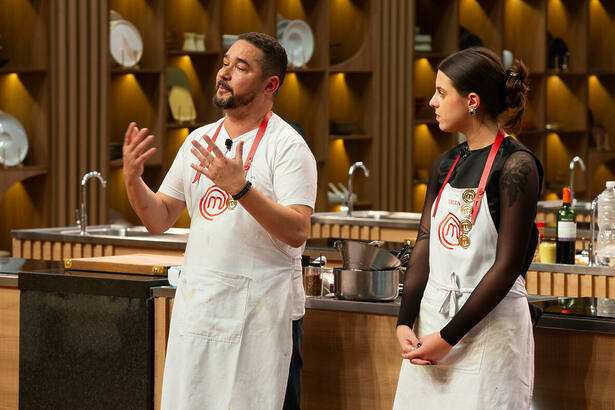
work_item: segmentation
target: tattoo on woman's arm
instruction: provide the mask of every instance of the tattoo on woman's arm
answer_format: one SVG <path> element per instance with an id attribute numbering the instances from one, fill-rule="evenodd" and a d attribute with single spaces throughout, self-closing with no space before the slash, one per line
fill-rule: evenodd
<path id="1" fill-rule="evenodd" d="M 415 243 L 421 240 L 425 239 L 429 239 L 430 236 L 430 232 L 428 228 L 426 228 L 422 223 L 419 228 L 419 230 L 416 241 Z"/>
<path id="2" fill-rule="evenodd" d="M 506 191 L 509 199 L 508 206 L 512 207 L 519 197 L 519 193 L 524 192 L 527 186 L 528 181 L 528 177 L 531 172 L 531 168 L 527 158 L 520 157 L 511 160 L 514 162 L 509 166 L 500 180 L 501 187 Z"/>

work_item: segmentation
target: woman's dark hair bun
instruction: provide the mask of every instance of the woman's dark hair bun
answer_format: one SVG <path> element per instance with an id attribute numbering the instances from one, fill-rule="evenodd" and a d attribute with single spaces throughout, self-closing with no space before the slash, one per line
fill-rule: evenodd
<path id="1" fill-rule="evenodd" d="M 516 59 L 506 72 L 506 78 L 504 94 L 506 110 L 500 115 L 500 120 L 506 130 L 513 130 L 519 128 L 524 110 L 529 89 L 528 78 L 528 69 L 522 61 Z"/>

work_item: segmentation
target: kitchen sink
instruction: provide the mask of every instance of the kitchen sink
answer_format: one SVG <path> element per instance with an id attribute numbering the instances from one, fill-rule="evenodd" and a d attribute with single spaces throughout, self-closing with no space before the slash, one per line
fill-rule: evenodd
<path id="1" fill-rule="evenodd" d="M 127 237 L 140 237 L 165 236 L 169 236 L 176 235 L 174 236 L 188 235 L 189 229 L 172 228 L 160 234 L 150 234 L 144 226 L 122 226 L 120 225 L 116 226 L 110 225 L 112 226 L 98 226 L 88 227 L 86 235 L 91 236 Z M 78 228 L 62 231 L 61 234 L 66 235 L 80 235 L 80 230 Z"/>
<path id="2" fill-rule="evenodd" d="M 397 212 L 373 210 L 361 210 L 352 212 L 351 216 L 348 216 L 346 212 L 332 212 L 314 213 L 311 219 L 312 223 L 331 224 L 363 225 L 367 226 L 379 226 L 397 228 L 405 228 L 416 229 L 420 221 L 421 213 Z"/>

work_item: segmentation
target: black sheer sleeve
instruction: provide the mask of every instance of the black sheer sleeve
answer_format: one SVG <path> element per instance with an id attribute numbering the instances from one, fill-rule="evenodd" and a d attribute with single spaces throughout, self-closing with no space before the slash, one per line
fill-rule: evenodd
<path id="1" fill-rule="evenodd" d="M 398 317 L 397 326 L 403 325 L 412 326 L 418 314 L 419 309 L 424 290 L 426 286 L 429 274 L 429 243 L 432 205 L 440 189 L 439 176 L 439 170 L 445 154 L 442 154 L 434 163 L 430 171 L 426 195 L 420 223 L 419 230 L 413 250 L 405 274 L 402 299 Z"/>
<path id="2" fill-rule="evenodd" d="M 524 151 L 517 151 L 507 159 L 499 179 L 500 200 L 500 221 L 495 262 L 474 290 L 467 301 L 455 316 L 440 332 L 441 337 L 451 345 L 455 345 L 464 335 L 490 312 L 505 297 L 524 268 L 529 247 L 535 242 L 533 225 L 536 213 L 537 202 L 540 190 L 540 180 L 537 163 L 532 155 Z"/>

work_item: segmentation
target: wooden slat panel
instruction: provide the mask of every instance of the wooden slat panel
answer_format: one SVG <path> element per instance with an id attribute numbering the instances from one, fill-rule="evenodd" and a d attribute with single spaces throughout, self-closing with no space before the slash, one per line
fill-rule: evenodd
<path id="1" fill-rule="evenodd" d="M 51 260 L 53 259 L 52 254 L 52 242 L 50 241 L 44 241 L 43 244 L 43 250 L 42 259 L 45 260 Z"/>
<path id="2" fill-rule="evenodd" d="M 113 245 L 104 245 L 103 251 L 103 255 L 106 256 L 112 256 L 115 254 Z"/>
<path id="3" fill-rule="evenodd" d="M 341 232 L 340 225 L 338 224 L 332 224 L 334 225 L 330 225 L 330 236 L 328 237 L 339 238 L 340 238 L 340 230 Z"/>
<path id="4" fill-rule="evenodd" d="M 20 291 L 17 289 L 0 287 L 0 409 L 18 409 L 19 387 L 19 325 Z"/>
<path id="5" fill-rule="evenodd" d="M 593 297 L 606 298 L 607 296 L 607 277 L 605 276 L 594 276 L 593 279 Z"/>
<path id="6" fill-rule="evenodd" d="M 84 244 L 83 249 L 83 257 L 92 257 L 93 255 L 92 244 L 86 243 L 88 244 Z"/>
<path id="7" fill-rule="evenodd" d="M 607 293 L 607 297 L 610 298 L 615 298 L 615 277 L 608 277 L 607 280 L 607 289 L 608 289 Z"/>
<path id="8" fill-rule="evenodd" d="M 538 294 L 543 295 L 551 295 L 553 291 L 552 286 L 552 277 L 551 272 L 538 272 Z"/>
<path id="9" fill-rule="evenodd" d="M 22 257 L 27 259 L 31 259 L 32 257 L 32 241 L 30 240 L 23 240 L 22 243 Z"/>
<path id="10" fill-rule="evenodd" d="M 321 238 L 326 238 L 333 237 L 332 234 L 332 229 L 331 225 L 327 224 L 323 224 L 322 226 L 321 224 Z"/>
<path id="11" fill-rule="evenodd" d="M 18 258 L 22 257 L 21 246 L 21 240 L 14 238 L 13 237 L 12 244 L 12 256 Z"/>
<path id="12" fill-rule="evenodd" d="M 83 257 L 82 246 L 82 244 L 80 243 L 74 243 L 72 247 L 72 258 L 79 258 Z"/>
<path id="13" fill-rule="evenodd" d="M 60 242 L 53 242 L 52 247 L 52 260 L 60 261 L 63 260 L 62 249 L 62 243 Z"/>
<path id="14" fill-rule="evenodd" d="M 93 255 L 91 256 L 103 256 L 103 246 L 100 244 L 95 244 L 94 247 Z"/>
<path id="15" fill-rule="evenodd" d="M 528 293 L 531 294 L 538 294 L 538 273 L 534 271 L 528 271 L 526 274 L 526 288 Z"/>
<path id="16" fill-rule="evenodd" d="M 350 226 L 348 225 L 341 225 L 340 228 L 340 238 L 342 238 L 346 239 L 350 237 Z"/>
<path id="17" fill-rule="evenodd" d="M 370 240 L 370 227 L 368 226 L 361 226 L 360 229 L 360 239 L 363 240 Z"/>
<path id="18" fill-rule="evenodd" d="M 38 260 L 42 259 L 42 241 L 38 240 L 37 240 L 33 242 L 32 247 L 32 259 L 34 259 Z"/>
<path id="19" fill-rule="evenodd" d="M 567 274 L 566 281 L 566 295 L 564 296 L 575 297 L 579 297 L 580 284 L 579 279 L 579 275 L 577 274 Z"/>
<path id="20" fill-rule="evenodd" d="M 579 296 L 582 297 L 592 297 L 593 295 L 593 284 L 592 275 L 580 275 L 580 292 Z"/>
<path id="21" fill-rule="evenodd" d="M 170 319 L 170 298 L 154 298 L 154 332 L 155 330 L 154 347 L 154 409 L 160 409 L 162 383 L 164 371 L 164 364 L 166 356 L 166 351 L 169 331 Z"/>
<path id="22" fill-rule="evenodd" d="M 72 244 L 67 242 L 62 244 L 62 259 L 69 258 L 73 257 L 72 256 Z"/>
<path id="23" fill-rule="evenodd" d="M 350 238 L 353 239 L 357 240 L 360 239 L 360 227 L 356 225 L 352 225 L 351 227 L 350 225 Z"/>
<path id="24" fill-rule="evenodd" d="M 553 279 L 553 291 L 552 295 L 555 296 L 565 296 L 566 292 L 566 279 L 565 274 L 561 273 L 555 273 L 552 275 Z"/>

